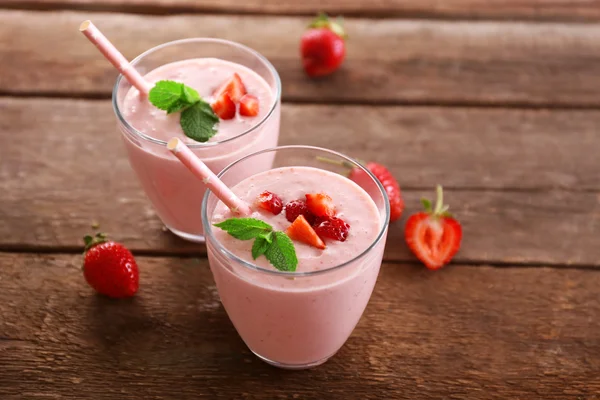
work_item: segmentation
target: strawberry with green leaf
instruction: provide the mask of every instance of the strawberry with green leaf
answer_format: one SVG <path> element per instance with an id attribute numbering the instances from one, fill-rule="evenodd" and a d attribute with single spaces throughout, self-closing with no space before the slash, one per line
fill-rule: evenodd
<path id="1" fill-rule="evenodd" d="M 414 214 L 410 216 L 406 224 L 405 231 L 405 239 L 408 246 L 418 259 L 422 261 L 427 268 L 434 270 L 439 269 L 449 262 L 459 249 L 461 244 L 462 236 L 462 229 L 460 224 L 448 211 L 449 206 L 443 204 L 443 188 L 438 184 L 436 204 L 433 209 L 430 200 L 422 199 L 422 203 L 424 207 L 425 211 Z"/>
<path id="2" fill-rule="evenodd" d="M 300 48 L 303 66 L 306 73 L 309 77 L 319 77 L 329 75 L 338 69 L 344 60 L 346 50 L 345 43 L 347 36 L 342 26 L 342 19 L 332 20 L 325 14 L 321 14 L 309 25 L 309 29 L 302 35 Z"/>

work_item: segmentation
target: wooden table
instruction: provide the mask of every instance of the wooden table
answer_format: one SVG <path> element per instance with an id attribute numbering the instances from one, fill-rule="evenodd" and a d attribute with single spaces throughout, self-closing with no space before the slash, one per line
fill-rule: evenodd
<path id="1" fill-rule="evenodd" d="M 350 38 L 345 66 L 328 80 L 312 81 L 303 76 L 298 57 L 298 40 L 310 16 L 320 7 L 321 1 L 151 0 L 3 0 L 0 11 L 0 399 L 536 399 L 600 399 L 600 20 L 600 1 L 383 0 L 379 1 L 331 0 L 325 11 L 346 14 Z M 404 219 L 391 227 L 383 267 L 373 297 L 355 332 L 336 357 L 317 369 L 290 373 L 267 366 L 252 355 L 238 337 L 219 302 L 202 245 L 189 244 L 165 232 L 130 169 L 119 139 L 109 99 L 116 72 L 76 30 L 81 21 L 90 18 L 131 58 L 157 44 L 184 37 L 215 36 L 245 43 L 268 57 L 282 75 L 284 97 L 281 144 L 309 144 L 334 148 L 358 158 L 386 163 L 399 178 L 407 206 Z M 450 266 L 437 272 L 426 271 L 408 251 L 402 238 L 405 216 L 417 210 L 420 196 L 431 195 L 437 182 L 446 186 L 446 198 L 465 229 L 464 245 Z M 80 269 L 83 236 L 94 222 L 135 251 L 141 270 L 141 292 L 131 301 L 112 301 L 94 294 L 84 281 Z"/>

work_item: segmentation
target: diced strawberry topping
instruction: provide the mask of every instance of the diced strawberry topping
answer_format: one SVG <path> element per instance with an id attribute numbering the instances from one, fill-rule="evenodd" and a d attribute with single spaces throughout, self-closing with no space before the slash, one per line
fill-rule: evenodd
<path id="1" fill-rule="evenodd" d="M 273 193 L 268 191 L 263 191 L 258 197 L 257 202 L 259 207 L 265 210 L 270 212 L 275 215 L 277 215 L 282 212 L 283 207 L 283 203 L 280 197 Z"/>
<path id="2" fill-rule="evenodd" d="M 306 203 L 308 208 L 311 213 L 318 217 L 334 217 L 336 213 L 332 198 L 325 194 L 319 193 L 314 194 L 306 194 Z"/>
<path id="3" fill-rule="evenodd" d="M 222 93 L 211 105 L 213 110 L 221 119 L 225 120 L 234 119 L 236 111 L 236 106 L 228 93 Z"/>
<path id="4" fill-rule="evenodd" d="M 303 215 L 309 224 L 314 224 L 315 220 L 315 216 L 310 212 L 305 201 L 303 200 L 292 200 L 286 204 L 285 209 L 285 213 L 286 219 L 290 222 L 294 222 L 298 216 Z"/>
<path id="5" fill-rule="evenodd" d="M 232 77 L 217 88 L 213 94 L 214 98 L 218 98 L 224 93 L 228 93 L 231 98 L 232 102 L 238 103 L 243 96 L 247 93 L 247 91 L 240 77 L 237 73 L 234 73 Z"/>
<path id="6" fill-rule="evenodd" d="M 303 215 L 299 215 L 292 224 L 285 232 L 289 237 L 293 240 L 299 241 L 320 249 L 325 249 L 325 244 L 312 227 L 307 221 Z"/>
<path id="7" fill-rule="evenodd" d="M 343 242 L 347 239 L 350 227 L 350 225 L 341 219 L 336 217 L 326 219 L 322 220 L 319 224 L 315 226 L 314 230 L 320 237 L 325 238 L 336 240 Z"/>
<path id="8" fill-rule="evenodd" d="M 245 116 L 253 117 L 258 115 L 259 111 L 259 103 L 258 99 L 254 96 L 249 94 L 245 94 L 240 100 L 240 107 L 239 111 L 240 115 Z"/>

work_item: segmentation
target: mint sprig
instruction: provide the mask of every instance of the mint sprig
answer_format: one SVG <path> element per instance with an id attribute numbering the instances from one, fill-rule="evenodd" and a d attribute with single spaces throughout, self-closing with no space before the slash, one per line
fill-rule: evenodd
<path id="1" fill-rule="evenodd" d="M 218 123 L 219 119 L 207 102 L 202 99 L 196 90 L 182 83 L 168 80 L 163 80 L 157 82 L 153 88 L 149 91 L 149 101 L 156 107 L 167 112 L 169 114 L 181 111 L 180 122 L 182 129 L 186 136 L 200 142 L 206 142 L 217 133 L 215 126 Z"/>
<path id="2" fill-rule="evenodd" d="M 232 236 L 241 240 L 249 240 L 254 239 L 252 250 L 252 256 L 254 260 L 263 255 L 277 270 L 292 272 L 296 270 L 298 261 L 293 243 L 289 237 L 283 232 L 273 230 L 272 226 L 260 220 L 253 218 L 232 218 L 213 225 L 227 232 Z"/>

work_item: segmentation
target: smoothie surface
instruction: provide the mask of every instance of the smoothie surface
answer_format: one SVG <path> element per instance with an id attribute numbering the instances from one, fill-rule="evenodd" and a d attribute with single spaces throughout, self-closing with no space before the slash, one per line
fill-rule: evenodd
<path id="1" fill-rule="evenodd" d="M 273 90 L 262 77 L 247 67 L 231 62 L 214 58 L 197 58 L 166 64 L 151 71 L 144 77 L 153 84 L 161 80 L 171 80 L 183 83 L 195 89 L 204 100 L 210 103 L 214 100 L 212 95 L 218 87 L 235 73 L 240 76 L 248 92 L 259 99 L 259 114 L 254 117 L 245 117 L 238 114 L 231 120 L 220 120 L 217 127 L 218 131 L 208 142 L 215 142 L 234 137 L 246 131 L 263 120 L 273 106 L 274 96 Z M 178 137 L 187 144 L 198 143 L 184 134 L 180 125 L 180 113 L 169 114 L 155 107 L 144 97 L 140 97 L 137 89 L 133 86 L 125 97 L 121 111 L 125 119 L 136 129 L 156 139 L 167 141 L 173 137 Z"/>
<path id="2" fill-rule="evenodd" d="M 285 218 L 285 210 L 276 216 L 255 206 L 255 201 L 260 193 L 267 191 L 277 194 L 283 201 L 284 205 L 291 200 L 304 199 L 306 193 L 326 193 L 333 199 L 337 211 L 337 215 L 350 225 L 349 237 L 343 242 L 325 238 L 326 249 L 321 250 L 300 242 L 293 241 L 299 262 L 296 272 L 304 272 L 325 269 L 338 265 L 352 259 L 364 251 L 374 242 L 381 228 L 380 214 L 375 203 L 361 187 L 344 176 L 328 171 L 310 167 L 282 167 L 254 175 L 232 187 L 235 194 L 252 205 L 253 213 L 250 217 L 259 219 L 271 225 L 275 230 L 284 231 L 292 224 Z M 276 270 L 263 255 L 254 261 L 251 255 L 252 241 L 237 240 L 216 226 L 212 230 L 217 240 L 226 248 L 237 256 L 258 266 L 268 269 Z M 219 202 L 212 216 L 213 224 L 235 217 L 223 203 Z"/>

